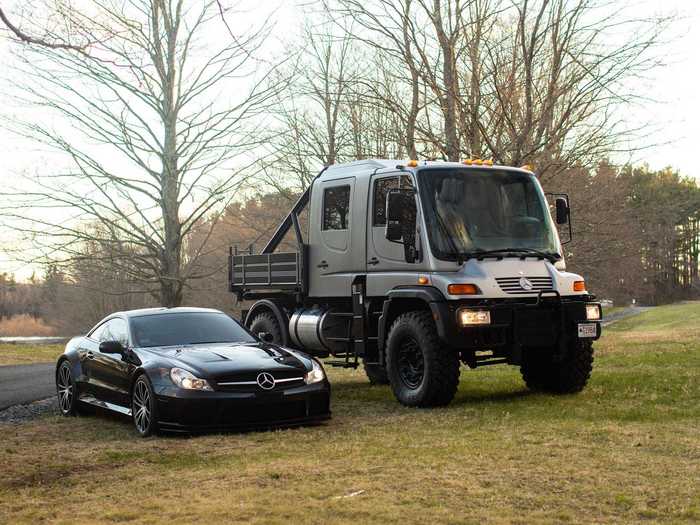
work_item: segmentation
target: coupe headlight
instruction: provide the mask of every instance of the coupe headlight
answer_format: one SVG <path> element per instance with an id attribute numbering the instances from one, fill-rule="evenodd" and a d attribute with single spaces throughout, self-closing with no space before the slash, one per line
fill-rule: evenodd
<path id="1" fill-rule="evenodd" d="M 600 305 L 596 304 L 586 304 L 586 320 L 600 320 L 602 318 Z"/>
<path id="2" fill-rule="evenodd" d="M 193 390 L 211 391 L 213 390 L 206 380 L 198 378 L 191 373 L 181 368 L 172 368 L 170 372 L 171 380 L 179 387 L 184 389 Z"/>
<path id="3" fill-rule="evenodd" d="M 322 367 L 316 360 L 312 359 L 312 370 L 305 374 L 304 379 L 306 384 L 310 384 L 317 383 L 324 380 L 325 376 L 324 371 Z"/>
<path id="4" fill-rule="evenodd" d="M 490 312 L 487 310 L 474 310 L 461 308 L 457 313 L 459 322 L 461 326 L 482 325 L 491 324 Z"/>

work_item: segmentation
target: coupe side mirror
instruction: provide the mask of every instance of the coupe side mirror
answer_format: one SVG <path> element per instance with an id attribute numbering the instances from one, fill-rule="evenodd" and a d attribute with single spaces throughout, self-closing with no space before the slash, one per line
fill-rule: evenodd
<path id="1" fill-rule="evenodd" d="M 567 199 L 563 197 L 558 197 L 555 202 L 556 214 L 556 223 L 561 225 L 568 223 L 569 219 L 570 213 L 569 205 Z"/>
<path id="2" fill-rule="evenodd" d="M 258 332 L 258 337 L 263 341 L 267 343 L 272 343 L 274 342 L 274 338 L 273 334 L 266 332 Z"/>
<path id="3" fill-rule="evenodd" d="M 99 346 L 99 352 L 107 354 L 124 354 L 125 350 L 124 346 L 118 341 L 102 341 Z"/>

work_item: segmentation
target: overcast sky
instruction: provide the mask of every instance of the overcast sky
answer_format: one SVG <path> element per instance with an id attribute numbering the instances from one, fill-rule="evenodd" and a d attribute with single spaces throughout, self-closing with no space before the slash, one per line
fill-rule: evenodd
<path id="1" fill-rule="evenodd" d="M 663 49 L 665 65 L 651 72 L 643 90 L 653 102 L 634 108 L 628 115 L 630 127 L 651 122 L 649 137 L 644 138 L 645 143 L 653 143 L 658 145 L 636 153 L 631 157 L 623 157 L 614 160 L 620 162 L 647 163 L 654 169 L 670 166 L 684 174 L 700 179 L 700 170 L 697 165 L 697 152 L 700 147 L 700 52 L 700 3 L 693 0 L 644 0 L 627 3 L 634 8 L 633 15 L 639 17 L 676 14 L 678 19 L 669 31 Z M 21 172 L 30 170 L 39 163 L 46 162 L 48 157 L 35 149 L 27 142 L 17 140 L 8 130 L 0 128 L 0 179 L 4 184 Z M 279 27 L 285 27 L 283 33 L 289 35 L 291 27 L 299 25 L 303 18 L 303 11 L 288 0 L 283 0 L 277 15 Z M 34 270 L 9 260 L 0 252 L 0 270 L 15 273 L 19 278 L 26 279 Z M 11 79 L 0 80 L 0 114 L 7 115 L 13 112 L 10 100 L 3 100 L 2 93 L 7 93 Z M 0 57 L 8 58 L 8 43 L 0 41 Z M 5 242 L 12 239 L 8 231 L 3 231 L 0 225 L 0 237 Z M 256 17 L 255 11 L 247 16 Z M 270 43 L 277 46 L 280 42 Z"/>

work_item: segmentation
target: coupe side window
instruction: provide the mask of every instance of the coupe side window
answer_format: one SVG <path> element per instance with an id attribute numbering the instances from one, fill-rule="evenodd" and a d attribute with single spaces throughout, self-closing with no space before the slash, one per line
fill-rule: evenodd
<path id="1" fill-rule="evenodd" d="M 323 205 L 323 230 L 347 230 L 349 223 L 350 193 L 350 185 L 327 188 L 324 190 Z"/>
<path id="2" fill-rule="evenodd" d="M 113 340 L 119 341 L 124 347 L 128 346 L 128 331 L 126 323 L 123 319 L 117 318 L 110 321 L 110 329 Z"/>
<path id="3" fill-rule="evenodd" d="M 386 226 L 386 198 L 389 191 L 393 189 L 402 189 L 413 188 L 413 182 L 410 176 L 403 175 L 400 178 L 396 176 L 377 179 L 374 183 L 374 189 L 373 226 Z"/>
<path id="4" fill-rule="evenodd" d="M 93 340 L 98 342 L 102 340 L 100 338 L 102 333 L 105 329 L 108 323 L 102 323 L 91 332 L 89 333 L 88 337 Z"/>
<path id="5" fill-rule="evenodd" d="M 128 344 L 128 334 L 126 324 L 122 319 L 117 318 L 109 321 L 103 325 L 104 327 L 100 332 L 97 338 L 98 342 L 113 341 L 118 341 L 125 346 Z M 95 338 L 94 334 L 92 338 Z"/>

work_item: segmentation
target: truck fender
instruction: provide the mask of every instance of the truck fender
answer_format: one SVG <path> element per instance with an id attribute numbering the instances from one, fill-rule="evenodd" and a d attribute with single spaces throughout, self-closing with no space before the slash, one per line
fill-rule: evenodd
<path id="1" fill-rule="evenodd" d="M 398 287 L 391 290 L 387 293 L 387 298 L 384 302 L 382 312 L 378 324 L 378 350 L 383 354 L 387 331 L 395 318 L 402 312 L 420 308 L 429 308 L 435 321 L 439 337 L 444 341 L 448 341 L 453 328 L 450 324 L 449 309 L 445 298 L 441 291 L 431 286 L 421 286 L 419 287 Z"/>
<path id="2" fill-rule="evenodd" d="M 250 322 L 262 311 L 266 310 L 271 311 L 276 318 L 281 328 L 282 336 L 282 346 L 288 346 L 289 342 L 289 319 L 283 306 L 275 301 L 268 299 L 261 299 L 254 303 L 245 317 L 244 324 L 247 328 Z"/>

